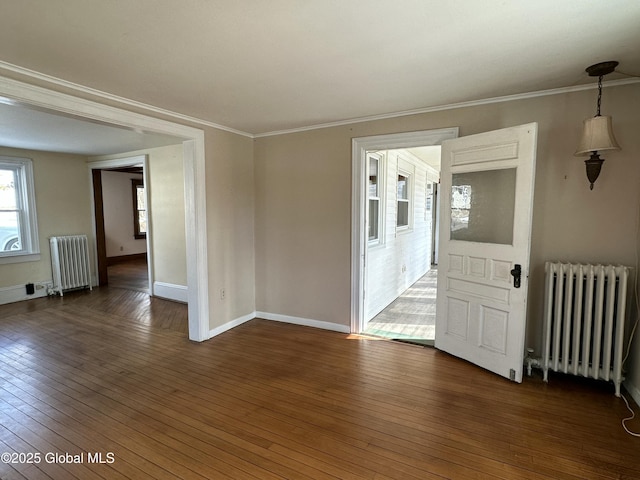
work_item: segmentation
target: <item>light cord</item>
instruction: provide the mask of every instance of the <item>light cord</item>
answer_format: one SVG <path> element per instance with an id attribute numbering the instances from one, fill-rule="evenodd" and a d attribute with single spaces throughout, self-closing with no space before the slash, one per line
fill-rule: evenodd
<path id="1" fill-rule="evenodd" d="M 638 272 L 640 264 L 640 261 L 638 244 L 640 240 L 640 199 L 638 202 L 636 213 L 636 229 L 635 260 L 634 283 L 634 297 L 636 305 L 636 317 L 628 342 L 625 354 L 621 365 L 623 372 L 624 370 L 625 364 L 630 354 L 631 348 L 635 333 L 637 329 L 640 318 L 640 308 L 638 282 Z M 632 431 L 625 424 L 635 418 L 635 413 L 630 406 L 625 396 L 621 394 L 621 396 L 627 408 L 632 416 L 622 419 L 622 426 L 627 433 L 635 437 L 640 437 L 640 434 Z"/>
<path id="2" fill-rule="evenodd" d="M 597 106 L 597 110 L 596 117 L 602 116 L 601 115 L 601 108 L 602 88 L 602 81 L 603 75 L 600 75 L 598 81 L 598 87 Z"/>
<path id="3" fill-rule="evenodd" d="M 621 423 L 624 429 L 628 434 L 633 436 L 636 437 L 640 437 L 640 433 L 637 433 L 632 431 L 627 427 L 626 423 L 629 421 L 633 420 L 635 417 L 635 413 L 631 408 L 625 396 L 621 394 L 621 398 L 623 399 L 627 409 L 628 409 L 631 414 L 631 416 L 624 418 Z"/>

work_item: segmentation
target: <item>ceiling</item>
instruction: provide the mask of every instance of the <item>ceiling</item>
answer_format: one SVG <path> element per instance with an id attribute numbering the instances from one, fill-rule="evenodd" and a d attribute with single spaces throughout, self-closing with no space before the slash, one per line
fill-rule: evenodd
<path id="1" fill-rule="evenodd" d="M 0 145 L 15 148 L 88 155 L 106 155 L 130 152 L 181 143 L 183 139 L 176 137 L 136 131 L 122 127 L 65 116 L 61 114 L 28 108 L 24 106 L 0 103 Z"/>
<path id="2" fill-rule="evenodd" d="M 583 70 L 591 64 L 608 60 L 619 60 L 618 72 L 640 74 L 640 2 L 633 0 L 539 0 L 527 2 L 506 0 L 268 0 L 109 0 L 25 0 L 3 3 L 0 19 L 0 73 L 27 69 L 77 86 L 99 91 L 253 135 L 257 135 L 411 111 L 502 96 L 594 83 Z M 10 118 L 14 112 L 0 113 L 1 130 L 12 128 Z M 175 143 L 175 139 L 148 138 L 152 141 Z M 627 78 L 620 73 L 613 73 L 606 80 Z"/>

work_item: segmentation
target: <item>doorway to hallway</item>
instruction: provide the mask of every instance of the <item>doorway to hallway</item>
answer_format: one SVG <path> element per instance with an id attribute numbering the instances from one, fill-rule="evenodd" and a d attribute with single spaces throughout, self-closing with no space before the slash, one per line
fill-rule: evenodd
<path id="1" fill-rule="evenodd" d="M 458 137 L 458 128 L 445 129 L 358 138 L 353 139 L 352 280 L 352 333 L 372 333 L 390 338 L 406 339 L 420 335 L 422 341 L 433 341 L 435 329 L 435 269 L 428 275 L 432 265 L 437 263 L 438 211 L 437 201 L 440 153 L 439 148 L 443 140 Z M 425 155 L 437 157 L 438 165 L 433 165 Z M 425 290 L 423 282 L 431 281 L 431 291 Z M 424 304 L 422 311 L 415 309 L 420 302 Z M 417 333 L 420 322 L 424 325 L 421 333 Z M 427 306 L 426 300 L 431 300 L 431 306 Z M 390 320 L 390 316 L 395 314 L 395 320 Z"/>
<path id="2" fill-rule="evenodd" d="M 369 335 L 378 336 L 395 340 L 433 346 L 435 338 L 435 324 L 437 281 L 437 269 L 433 267 L 428 272 L 404 292 L 381 312 L 369 321 L 365 333 Z"/>

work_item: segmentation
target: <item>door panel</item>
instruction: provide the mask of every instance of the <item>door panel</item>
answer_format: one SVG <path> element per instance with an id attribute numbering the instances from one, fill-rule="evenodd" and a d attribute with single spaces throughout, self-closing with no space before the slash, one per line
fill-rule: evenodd
<path id="1" fill-rule="evenodd" d="M 522 380 L 530 243 L 537 123 L 445 141 L 442 149 L 440 256 L 438 284 L 436 328 L 436 347 L 518 382 Z M 518 286 L 511 272 L 520 264 L 522 273 Z"/>

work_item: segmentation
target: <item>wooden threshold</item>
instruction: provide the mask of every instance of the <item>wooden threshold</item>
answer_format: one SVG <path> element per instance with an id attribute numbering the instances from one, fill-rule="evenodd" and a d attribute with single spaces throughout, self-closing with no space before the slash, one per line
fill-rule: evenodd
<path id="1" fill-rule="evenodd" d="M 162 327 L 163 304 L 137 306 L 136 291 L 100 289 L 69 294 L 64 297 L 0 306 L 0 452 L 83 455 L 81 463 L 0 463 L 1 479 L 406 479 L 593 479 L 640 478 L 639 440 L 625 434 L 619 423 L 627 412 L 621 399 L 614 397 L 612 385 L 556 375 L 546 384 L 537 376 L 517 385 L 439 351 L 304 327 L 255 319 L 203 343 L 191 343 L 184 332 Z M 107 463 L 89 463 L 89 454 L 100 453 Z M 638 420 L 630 426 L 640 430 Z"/>

